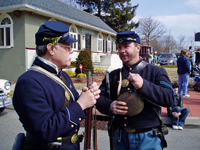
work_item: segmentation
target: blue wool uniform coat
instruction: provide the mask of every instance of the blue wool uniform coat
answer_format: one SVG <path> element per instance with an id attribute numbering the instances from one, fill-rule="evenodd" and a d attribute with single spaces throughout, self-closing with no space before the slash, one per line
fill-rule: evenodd
<path id="1" fill-rule="evenodd" d="M 24 129 L 37 139 L 36 149 L 42 149 L 42 144 L 48 143 L 57 139 L 57 137 L 70 136 L 79 131 L 79 123 L 86 117 L 80 106 L 77 102 L 72 100 L 72 97 L 70 97 L 69 106 L 63 108 L 64 103 L 65 99 L 64 89 L 54 81 L 45 75 L 35 71 L 29 70 L 19 77 L 15 89 L 13 99 L 13 104 L 15 109 L 19 116 L 19 119 L 23 125 Z M 40 66 L 45 69 L 59 77 L 60 77 L 62 73 L 66 81 L 67 85 L 72 92 L 76 100 L 80 97 L 74 86 L 69 76 L 64 72 L 57 74 L 55 69 L 44 63 L 37 58 L 36 58 L 33 64 Z M 79 149 L 79 141 L 74 144 L 67 146 L 62 147 L 63 150 L 66 149 L 75 150 Z"/>
<path id="2" fill-rule="evenodd" d="M 144 69 L 137 73 L 143 78 L 144 84 L 143 82 L 143 86 L 140 90 L 136 90 L 130 83 L 127 87 L 121 87 L 120 95 L 121 94 L 125 92 L 126 92 L 130 89 L 142 97 L 147 99 L 152 102 L 160 106 L 167 107 L 169 107 L 173 105 L 174 101 L 174 93 L 169 79 L 167 73 L 165 69 L 154 65 L 148 64 L 147 65 Z M 114 123 L 113 124 L 115 128 L 126 129 L 141 129 L 155 127 L 160 125 L 159 119 L 156 113 L 153 108 L 153 107 L 158 111 L 156 112 L 160 113 L 160 108 L 145 100 L 144 101 L 144 109 L 138 114 L 134 116 L 120 115 L 115 115 Z M 100 97 L 97 101 L 96 106 L 97 108 L 101 113 L 109 115 L 110 113 L 110 104 L 115 100 L 118 98 L 117 91 L 119 83 L 119 78 L 120 70 L 122 69 L 116 69 L 109 74 L 110 84 L 110 91 L 111 99 L 108 99 L 107 95 L 106 80 L 104 79 L 100 87 L 101 90 Z M 141 60 L 139 60 L 139 62 L 130 67 L 129 67 L 125 65 L 123 66 L 122 71 L 126 76 L 122 75 L 122 80 L 127 78 L 128 77 L 128 73 L 131 72 L 133 73 L 135 68 Z"/>

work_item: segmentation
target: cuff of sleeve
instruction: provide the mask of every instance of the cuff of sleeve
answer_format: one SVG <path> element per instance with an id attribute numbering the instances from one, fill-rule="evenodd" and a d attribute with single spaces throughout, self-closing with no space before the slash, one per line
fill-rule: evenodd
<path id="1" fill-rule="evenodd" d="M 70 122 L 72 122 L 78 124 L 84 119 L 87 117 L 85 116 L 84 112 L 80 106 L 77 102 L 74 102 L 70 104 L 67 108 L 69 112 L 69 114 L 70 120 L 69 118 Z"/>

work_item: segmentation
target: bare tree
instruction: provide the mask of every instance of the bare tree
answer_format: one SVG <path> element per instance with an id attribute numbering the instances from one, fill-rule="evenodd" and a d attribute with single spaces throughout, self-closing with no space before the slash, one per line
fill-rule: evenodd
<path id="1" fill-rule="evenodd" d="M 177 43 L 175 39 L 174 40 L 173 36 L 169 35 L 165 36 L 163 36 L 161 41 L 163 48 L 163 52 L 171 53 L 175 53 L 177 50 Z"/>
<path id="2" fill-rule="evenodd" d="M 139 21 L 139 25 L 137 29 L 136 30 L 139 35 L 140 35 L 141 39 L 145 44 L 145 45 L 152 46 L 152 41 L 155 41 L 159 39 L 162 35 L 166 33 L 165 25 L 163 24 L 159 21 L 151 18 L 152 17 L 149 17 L 145 18 L 140 18 Z"/>
<path id="3" fill-rule="evenodd" d="M 186 36 L 184 35 L 179 35 L 178 38 L 178 49 L 183 50 L 181 49 L 186 49 L 185 46 L 186 40 Z"/>

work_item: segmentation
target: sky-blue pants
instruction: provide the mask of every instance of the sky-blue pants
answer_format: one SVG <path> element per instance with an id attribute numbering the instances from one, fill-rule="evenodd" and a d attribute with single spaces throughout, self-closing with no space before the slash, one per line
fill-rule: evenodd
<path id="1" fill-rule="evenodd" d="M 159 137 L 158 136 L 154 137 L 153 134 L 153 130 L 143 133 L 128 133 L 122 130 L 115 130 L 116 148 L 116 150 L 162 150 L 161 145 L 161 141 Z M 119 132 L 121 132 L 121 137 L 120 139 Z"/>

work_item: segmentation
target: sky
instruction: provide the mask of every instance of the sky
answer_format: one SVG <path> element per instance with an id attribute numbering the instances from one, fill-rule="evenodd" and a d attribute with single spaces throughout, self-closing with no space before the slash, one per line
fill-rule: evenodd
<path id="1" fill-rule="evenodd" d="M 137 21 L 140 19 L 138 18 L 150 17 L 154 19 L 159 21 L 164 24 L 167 30 L 167 32 L 177 40 L 179 35 L 184 35 L 190 39 L 191 39 L 191 43 L 195 45 L 196 46 L 200 46 L 200 42 L 195 42 L 194 44 L 194 33 L 196 32 L 200 32 L 200 0 L 131 0 L 132 6 L 139 4 L 138 8 L 136 10 L 136 15 L 133 19 L 133 21 Z"/>

